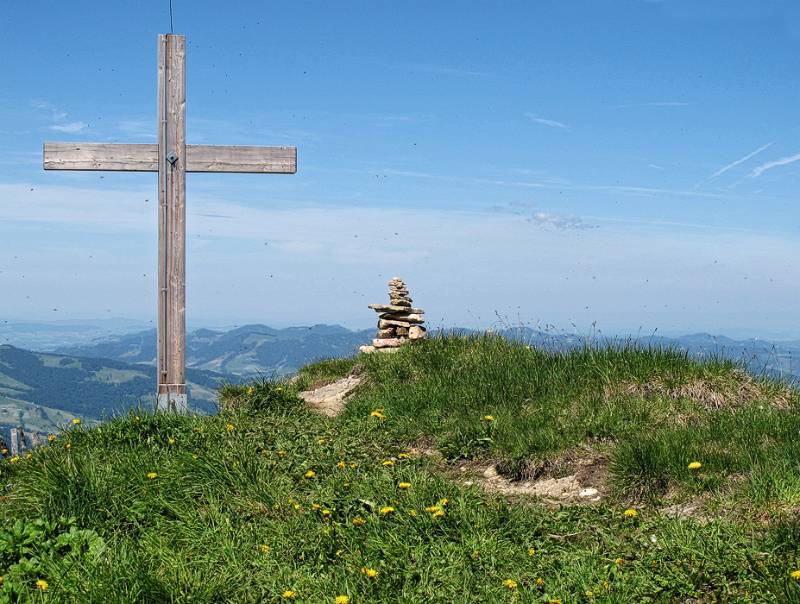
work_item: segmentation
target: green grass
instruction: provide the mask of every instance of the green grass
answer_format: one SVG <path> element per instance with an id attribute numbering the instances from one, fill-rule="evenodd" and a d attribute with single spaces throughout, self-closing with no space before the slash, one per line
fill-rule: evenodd
<path id="1" fill-rule="evenodd" d="M 800 526 L 796 519 L 799 463 L 797 393 L 776 382 L 746 378 L 733 364 L 695 363 L 678 353 L 627 349 L 553 355 L 487 337 L 434 339 L 393 354 L 324 362 L 307 368 L 295 384 L 266 382 L 223 388 L 222 412 L 214 417 L 154 415 L 134 412 L 95 428 L 72 428 L 25 460 L 0 462 L 0 575 L 0 602 L 281 602 L 285 590 L 296 592 L 296 602 L 324 603 L 346 594 L 352 602 L 679 602 L 800 602 L 800 584 L 789 573 L 800 567 Z M 601 505 L 549 507 L 534 501 L 511 501 L 451 478 L 465 458 L 512 463 L 558 458 L 577 449 L 602 451 L 610 459 L 609 472 L 616 491 Z M 365 383 L 341 417 L 332 420 L 307 412 L 295 397 L 296 390 L 349 373 L 357 363 L 364 365 Z M 676 499 L 703 497 L 712 503 L 704 517 L 668 518 L 659 507 Z M 437 456 L 402 455 L 421 440 L 444 452 L 450 463 Z M 729 393 L 727 406 L 708 406 L 714 391 Z M 700 472 L 690 472 L 685 465 L 696 458 L 704 463 Z M 686 385 L 700 397 L 677 396 Z M 622 514 L 632 504 L 639 512 L 634 519 Z M 361 572 L 364 567 L 379 571 L 373 579 Z M 36 589 L 37 579 L 48 581 L 47 590 Z M 517 582 L 514 590 L 502 585 L 507 578 Z M 438 505 L 443 515 L 424 511 Z"/>

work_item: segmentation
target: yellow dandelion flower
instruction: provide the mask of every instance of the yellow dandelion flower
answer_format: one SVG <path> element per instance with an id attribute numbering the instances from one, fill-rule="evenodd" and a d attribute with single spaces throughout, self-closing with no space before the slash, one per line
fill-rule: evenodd
<path id="1" fill-rule="evenodd" d="M 13 464 L 20 462 L 20 457 L 18 456 L 14 456 L 9 459 L 9 462 Z"/>
<path id="2" fill-rule="evenodd" d="M 687 466 L 689 470 L 698 470 L 702 467 L 702 463 L 698 461 L 692 461 L 692 462 L 687 465 L 689 466 Z"/>
<path id="3" fill-rule="evenodd" d="M 271 549 L 270 546 L 266 544 L 262 544 L 260 547 L 260 551 L 264 554 L 268 554 L 269 553 Z"/>
<path id="4" fill-rule="evenodd" d="M 321 445 L 326 444 L 327 440 L 327 438 L 326 438 L 322 437 L 324 438 L 320 438 L 316 441 Z"/>
<path id="5" fill-rule="evenodd" d="M 536 552 L 535 548 L 531 547 L 527 549 L 527 552 L 528 556 L 532 557 L 535 556 Z"/>
<path id="6" fill-rule="evenodd" d="M 47 438 L 48 442 L 52 443 L 53 442 L 57 439 L 57 436 L 53 434 L 49 434 Z"/>
<path id="7" fill-rule="evenodd" d="M 168 439 L 168 444 L 170 445 L 174 445 L 176 442 L 175 438 L 171 437 L 169 438 Z"/>
<path id="8" fill-rule="evenodd" d="M 544 580 L 540 577 L 539 577 L 535 580 L 535 584 L 538 586 L 543 586 L 544 584 Z"/>
<path id="9" fill-rule="evenodd" d="M 357 517 L 352 520 L 352 524 L 357 527 L 362 526 L 366 524 L 366 520 L 361 517 Z"/>
<path id="10" fill-rule="evenodd" d="M 443 498 L 438 501 L 438 505 L 441 506 L 447 506 L 449 502 L 449 499 L 445 498 Z"/>
<path id="11" fill-rule="evenodd" d="M 72 424 L 77 426 L 81 424 L 81 420 L 78 418 L 73 418 L 72 420 Z"/>
<path id="12" fill-rule="evenodd" d="M 791 578 L 800 581 L 800 568 L 799 570 L 795 570 L 790 573 Z"/>
<path id="13" fill-rule="evenodd" d="M 321 505 L 317 503 L 312 503 L 311 508 L 316 511 L 317 510 L 321 509 Z"/>
<path id="14" fill-rule="evenodd" d="M 148 479 L 152 479 L 150 480 L 157 478 L 158 474 L 155 472 L 148 472 L 146 475 Z"/>
<path id="15" fill-rule="evenodd" d="M 417 515 L 418 515 L 416 510 L 410 510 L 408 513 L 409 516 L 413 517 L 417 517 Z"/>
<path id="16" fill-rule="evenodd" d="M 375 569 L 367 567 L 362 567 L 361 572 L 370 578 L 375 578 L 380 573 Z"/>
<path id="17" fill-rule="evenodd" d="M 351 462 L 349 466 L 352 469 L 354 469 L 358 467 L 358 463 L 354 462 Z"/>
<path id="18" fill-rule="evenodd" d="M 398 484 L 398 488 L 402 490 L 406 490 L 410 488 L 412 486 L 411 483 L 407 482 L 401 482 Z"/>
<path id="19" fill-rule="evenodd" d="M 394 465 L 394 461 L 392 460 L 386 460 L 382 462 L 382 465 L 386 467 L 390 467 Z"/>
<path id="20" fill-rule="evenodd" d="M 495 420 L 494 416 L 490 415 L 484 415 L 482 419 L 487 422 L 490 423 L 494 421 L 496 421 Z"/>
<path id="21" fill-rule="evenodd" d="M 346 595 L 337 595 L 334 601 L 334 604 L 349 604 L 350 600 L 350 598 Z"/>
<path id="22" fill-rule="evenodd" d="M 638 512 L 637 510 L 632 508 L 627 508 L 623 513 L 624 516 L 630 518 L 634 518 L 638 516 Z"/>
<path id="23" fill-rule="evenodd" d="M 342 469 L 346 468 L 347 465 L 345 461 L 344 460 L 340 460 L 336 465 L 337 468 Z"/>
<path id="24" fill-rule="evenodd" d="M 330 517 L 332 513 L 331 510 L 327 509 L 322 509 L 321 513 L 323 517 L 327 518 Z"/>
<path id="25" fill-rule="evenodd" d="M 516 581 L 512 579 L 504 579 L 502 583 L 503 586 L 509 589 L 517 589 L 518 585 Z"/>
<path id="26" fill-rule="evenodd" d="M 70 450 L 72 446 L 71 443 L 66 443 L 65 445 L 65 449 Z"/>
<path id="27" fill-rule="evenodd" d="M 235 426 L 231 423 L 226 423 L 226 431 L 230 433 L 231 432 L 235 430 Z"/>
<path id="28" fill-rule="evenodd" d="M 412 456 L 408 453 L 402 452 L 404 453 L 400 453 L 396 456 L 400 459 L 408 459 Z"/>
<path id="29" fill-rule="evenodd" d="M 614 561 L 617 566 L 623 565 L 625 561 L 623 558 L 619 557 Z"/>
<path id="30" fill-rule="evenodd" d="M 282 593 L 282 597 L 285 599 L 292 600 L 296 599 L 297 595 L 296 591 L 290 590 L 286 590 Z"/>
<path id="31" fill-rule="evenodd" d="M 247 393 L 248 395 L 252 395 L 255 391 L 255 390 L 253 386 L 249 386 L 247 389 Z"/>
<path id="32" fill-rule="evenodd" d="M 38 590 L 44 591 L 48 589 L 49 585 L 47 581 L 43 579 L 38 579 L 35 584 Z"/>
<path id="33" fill-rule="evenodd" d="M 444 510 L 440 509 L 438 510 L 437 510 L 432 513 L 432 517 L 436 518 L 443 517 L 445 514 Z"/>
<path id="34" fill-rule="evenodd" d="M 304 478 L 309 479 L 313 478 L 316 476 L 316 472 L 313 470 L 310 469 L 303 474 Z"/>
<path id="35" fill-rule="evenodd" d="M 381 420 L 385 419 L 385 415 L 383 413 L 383 409 L 374 409 L 370 414 L 371 417 L 374 417 L 380 420 Z"/>
<path id="36" fill-rule="evenodd" d="M 443 511 L 441 507 L 442 506 L 436 505 L 432 506 L 429 506 L 425 508 L 424 509 L 425 512 L 432 514 L 442 511 Z"/>
<path id="37" fill-rule="evenodd" d="M 391 506 L 385 506 L 380 509 L 380 514 L 383 515 L 389 515 L 395 512 L 395 508 Z"/>

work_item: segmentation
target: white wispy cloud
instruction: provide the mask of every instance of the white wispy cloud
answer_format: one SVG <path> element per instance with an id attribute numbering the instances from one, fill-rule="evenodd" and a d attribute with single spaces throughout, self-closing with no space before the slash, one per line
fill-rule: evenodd
<path id="1" fill-rule="evenodd" d="M 29 103 L 32 107 L 38 110 L 50 113 L 50 118 L 54 121 L 60 121 L 65 119 L 68 115 L 68 113 L 57 107 L 50 102 L 39 99 L 34 99 Z"/>
<path id="2" fill-rule="evenodd" d="M 573 215 L 536 211 L 528 219 L 529 222 L 535 223 L 544 226 L 548 226 L 560 230 L 576 229 L 581 230 L 585 229 L 596 228 L 596 225 L 590 225 L 583 221 L 580 217 Z"/>
<path id="3" fill-rule="evenodd" d="M 800 160 L 800 154 L 796 154 L 765 163 L 753 169 L 749 175 L 749 177 L 754 178 L 761 176 L 765 172 L 773 168 L 791 164 Z"/>
<path id="4" fill-rule="evenodd" d="M 720 176 L 731 169 L 743 163 L 767 149 L 773 145 L 774 141 L 764 145 L 740 158 L 722 167 L 711 175 L 708 180 L 712 180 Z"/>
<path id="5" fill-rule="evenodd" d="M 49 129 L 54 131 L 66 133 L 75 133 L 83 131 L 84 129 L 88 127 L 88 123 L 78 121 L 60 124 L 56 124 L 49 126 Z"/>
<path id="6" fill-rule="evenodd" d="M 524 115 L 532 122 L 554 128 L 564 129 L 568 129 L 568 125 L 562 122 L 554 120 L 541 117 L 534 113 L 526 112 Z"/>
<path id="7" fill-rule="evenodd" d="M 500 213 L 511 214 L 522 217 L 526 222 L 540 226 L 558 230 L 580 230 L 597 228 L 597 225 L 587 223 L 580 217 L 573 214 L 548 212 L 535 209 L 534 204 L 520 203 L 516 203 L 505 206 L 497 206 L 492 209 Z"/>

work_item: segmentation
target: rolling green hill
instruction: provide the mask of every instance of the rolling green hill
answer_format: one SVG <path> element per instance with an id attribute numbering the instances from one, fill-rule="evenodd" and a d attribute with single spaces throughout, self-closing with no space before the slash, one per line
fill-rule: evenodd
<path id="1" fill-rule="evenodd" d="M 71 428 L 27 459 L 0 461 L 0 553 L 0 600 L 31 602 L 160 602 L 453 603 L 800 602 L 800 477 L 800 393 L 784 383 L 750 375 L 729 361 L 693 361 L 683 352 L 627 347 L 551 352 L 490 336 L 433 338 L 404 347 L 396 354 L 331 360 L 306 367 L 294 382 L 263 380 L 222 389 L 219 416 L 130 414 L 92 429 Z M 330 418 L 308 411 L 297 397 L 298 390 L 326 384 L 351 373 L 362 381 L 339 416 Z"/>
<path id="2" fill-rule="evenodd" d="M 0 346 L 0 424 L 10 425 L 21 419 L 26 427 L 32 430 L 34 426 L 49 426 L 47 430 L 74 416 L 90 419 L 98 419 L 133 406 L 149 407 L 153 405 L 155 386 L 155 368 L 147 365 L 135 365 L 107 359 L 87 358 L 29 351 L 6 345 Z M 190 369 L 187 373 L 191 401 L 200 412 L 211 412 L 215 410 L 216 390 L 221 384 L 235 378 L 204 370 Z"/>

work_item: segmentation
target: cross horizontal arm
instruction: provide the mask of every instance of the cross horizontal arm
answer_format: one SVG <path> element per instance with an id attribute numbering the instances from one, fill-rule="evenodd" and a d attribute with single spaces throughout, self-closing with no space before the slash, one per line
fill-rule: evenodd
<path id="1" fill-rule="evenodd" d="M 61 143 L 45 142 L 43 169 L 48 170 L 140 171 L 158 172 L 158 145 L 152 144 Z M 296 147 L 186 145 L 186 172 L 296 173 Z"/>

